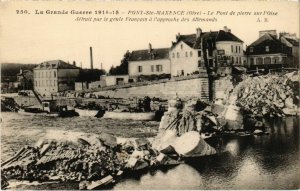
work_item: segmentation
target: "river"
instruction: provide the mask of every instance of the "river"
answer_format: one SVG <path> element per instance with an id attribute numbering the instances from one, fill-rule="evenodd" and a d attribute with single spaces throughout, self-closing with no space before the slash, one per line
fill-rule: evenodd
<path id="1" fill-rule="evenodd" d="M 127 175 L 115 184 L 111 189 L 125 190 L 129 189 L 134 190 L 145 189 L 149 190 L 164 189 L 187 189 L 191 190 L 196 189 L 299 189 L 300 176 L 299 147 L 299 125 L 300 119 L 297 117 L 287 117 L 282 119 L 272 118 L 264 121 L 270 135 L 256 136 L 245 139 L 240 138 L 227 140 L 223 145 L 228 152 L 214 157 L 209 157 L 196 160 L 170 168 L 159 169 Z M 38 116 L 24 116 L 14 113 L 2 113 L 1 132 L 1 161 L 14 154 L 14 152 L 26 144 L 32 144 L 45 134 L 59 130 L 91 132 L 109 132 L 118 136 L 131 137 L 149 137 L 153 136 L 157 133 L 159 122 L 140 122 L 90 118 L 53 118 Z M 47 184 L 39 185 L 35 184 L 23 185 L 16 184 L 10 188 L 15 189 L 78 189 L 78 184 L 60 183 L 62 184 Z"/>

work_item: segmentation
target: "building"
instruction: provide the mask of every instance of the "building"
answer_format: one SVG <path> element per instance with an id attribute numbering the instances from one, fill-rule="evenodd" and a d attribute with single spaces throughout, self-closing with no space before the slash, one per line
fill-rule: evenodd
<path id="1" fill-rule="evenodd" d="M 224 30 L 204 32 L 199 28 L 196 29 L 196 34 L 184 35 L 178 34 L 176 37 L 176 42 L 172 42 L 172 46 L 170 50 L 171 70 L 171 75 L 174 76 L 188 75 L 193 73 L 206 72 L 207 67 L 211 67 L 213 69 L 217 71 L 218 67 L 235 65 L 233 64 L 241 65 L 244 63 L 243 58 L 244 58 L 243 49 L 243 41 L 230 32 L 232 31 L 226 27 L 224 27 Z"/>
<path id="2" fill-rule="evenodd" d="M 80 68 L 79 68 L 74 65 L 69 64 L 61 60 L 54 60 L 52 61 L 47 61 L 40 64 L 35 68 L 34 69 L 34 90 L 38 93 L 43 96 L 49 96 L 54 93 L 61 92 L 68 90 L 74 90 L 75 88 L 75 81 L 79 73 Z"/>
<path id="3" fill-rule="evenodd" d="M 129 75 L 104 75 L 100 77 L 100 82 L 102 82 L 102 87 L 109 86 L 118 85 L 122 85 L 129 82 Z"/>
<path id="4" fill-rule="evenodd" d="M 260 31 L 259 33 L 259 37 L 256 41 L 251 44 L 246 48 L 247 62 L 247 67 L 250 68 L 272 68 L 283 67 L 287 66 L 290 61 L 291 63 L 292 53 L 292 48 L 287 46 L 278 39 L 277 40 L 277 35 L 275 30 L 270 30 L 266 31 Z"/>
<path id="5" fill-rule="evenodd" d="M 16 81 L 17 86 L 15 86 L 19 89 L 26 90 L 32 90 L 33 88 L 33 72 L 29 70 L 24 70 L 20 69 L 20 71 L 17 75 L 17 83 Z"/>
<path id="6" fill-rule="evenodd" d="M 84 90 L 92 88 L 103 87 L 102 85 L 101 87 L 101 83 L 99 80 L 101 75 L 102 76 L 105 72 L 104 70 L 94 69 L 80 69 L 80 71 L 76 79 L 75 86 L 75 90 L 78 91 Z"/>
<path id="7" fill-rule="evenodd" d="M 299 68 L 299 40 L 296 36 L 296 34 L 284 33 L 279 33 L 279 38 L 281 42 L 287 46 L 292 48 L 292 52 L 293 58 L 292 65 L 290 66 Z"/>
<path id="8" fill-rule="evenodd" d="M 128 72 L 131 80 L 132 79 L 133 80 L 142 75 L 153 75 L 170 74 L 170 65 L 169 52 L 169 48 L 165 48 L 153 49 L 151 44 L 149 44 L 149 48 L 148 49 L 132 51 L 129 57 L 128 62 Z"/>

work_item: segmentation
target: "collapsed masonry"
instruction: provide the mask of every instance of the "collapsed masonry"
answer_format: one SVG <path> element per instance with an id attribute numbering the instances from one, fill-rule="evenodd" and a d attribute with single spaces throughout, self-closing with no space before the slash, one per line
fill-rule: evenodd
<path id="1" fill-rule="evenodd" d="M 238 97 L 237 101 L 237 105 L 241 107 L 246 113 L 250 113 L 263 116 L 266 115 L 274 116 L 295 115 L 300 113 L 299 106 L 300 101 L 299 97 L 299 93 L 300 71 L 294 72 L 283 75 L 269 75 L 253 77 L 248 77 L 236 87 L 234 91 L 237 93 Z"/>

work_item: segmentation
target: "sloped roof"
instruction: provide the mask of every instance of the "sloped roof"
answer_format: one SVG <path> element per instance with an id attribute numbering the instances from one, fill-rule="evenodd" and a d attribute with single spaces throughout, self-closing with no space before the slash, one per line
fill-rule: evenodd
<path id="1" fill-rule="evenodd" d="M 158 49 L 152 49 L 150 53 L 149 54 L 149 49 L 139 50 L 132 51 L 129 58 L 129 61 L 140 61 L 151 60 L 168 59 L 169 57 L 169 48 L 162 48 Z M 151 55 L 152 53 L 154 57 L 152 59 Z"/>
<path id="2" fill-rule="evenodd" d="M 268 33 L 267 33 L 262 36 L 258 38 L 258 39 L 248 46 L 246 50 L 246 54 L 251 55 L 263 54 L 282 53 L 290 55 L 291 53 L 291 48 L 287 46 L 274 36 Z M 266 50 L 266 47 L 268 47 L 268 50 Z M 251 48 L 251 53 L 250 51 Z"/>
<path id="3" fill-rule="evenodd" d="M 284 37 L 286 40 L 294 46 L 299 47 L 299 41 L 297 41 L 294 39 L 289 38 L 285 37 Z"/>
<path id="4" fill-rule="evenodd" d="M 53 60 L 49 61 L 46 61 L 40 64 L 35 68 L 33 69 L 79 69 L 79 68 L 73 65 L 67 63 L 61 60 Z"/>
<path id="5" fill-rule="evenodd" d="M 210 38 L 214 41 L 216 42 L 221 41 L 226 41 L 243 42 L 243 41 L 230 32 L 225 32 L 224 30 L 220 30 L 218 31 L 202 32 L 200 36 L 200 37 L 196 38 L 196 34 L 183 35 L 179 35 L 176 42 L 171 46 L 174 47 L 181 41 L 185 42 L 186 44 L 192 48 L 197 49 L 199 49 L 201 46 L 201 39 L 205 42 Z"/>
<path id="6" fill-rule="evenodd" d="M 243 42 L 243 41 L 234 35 L 230 32 L 225 32 L 224 30 L 220 30 L 218 33 L 217 38 L 216 36 L 216 41 L 232 41 L 239 42 Z"/>
<path id="7" fill-rule="evenodd" d="M 272 44 L 281 45 L 284 44 L 274 36 L 268 33 L 265 33 L 264 35 L 259 38 L 251 44 L 248 46 L 264 46 Z"/>
<path id="8" fill-rule="evenodd" d="M 180 35 L 177 41 L 177 42 L 181 41 L 185 42 L 188 46 L 193 47 L 196 41 L 196 34 L 191 34 L 187 35 Z"/>

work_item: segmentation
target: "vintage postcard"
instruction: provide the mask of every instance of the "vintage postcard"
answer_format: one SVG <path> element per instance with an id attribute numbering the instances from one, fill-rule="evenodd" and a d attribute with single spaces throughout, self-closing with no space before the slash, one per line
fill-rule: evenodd
<path id="1" fill-rule="evenodd" d="M 130 0 L 117 1 L 0 1 L 0 40 L 1 94 L 1 189 L 18 190 L 108 190 L 240 190 L 269 189 L 298 190 L 300 178 L 299 145 L 300 100 L 299 89 L 300 76 L 299 67 L 299 3 L 295 1 L 137 1 Z"/>

